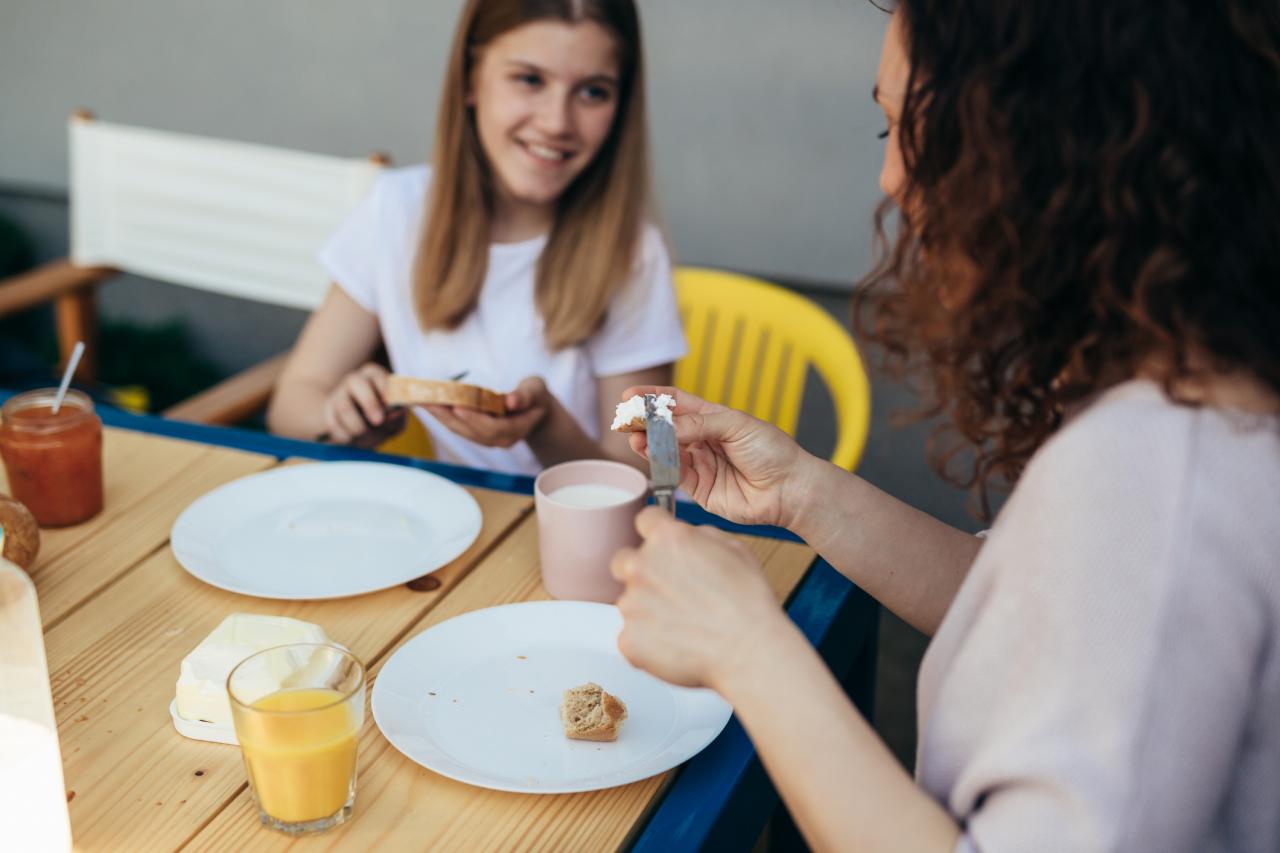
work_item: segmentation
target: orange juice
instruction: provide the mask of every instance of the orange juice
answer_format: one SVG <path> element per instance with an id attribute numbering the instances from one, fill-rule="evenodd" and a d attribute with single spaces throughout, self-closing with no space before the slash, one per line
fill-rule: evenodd
<path id="1" fill-rule="evenodd" d="M 238 722 L 237 732 L 251 783 L 263 812 L 286 823 L 313 821 L 334 815 L 350 800 L 354 789 L 357 738 L 361 720 L 356 707 L 335 689 L 307 688 L 276 692 L 256 700 Z"/>

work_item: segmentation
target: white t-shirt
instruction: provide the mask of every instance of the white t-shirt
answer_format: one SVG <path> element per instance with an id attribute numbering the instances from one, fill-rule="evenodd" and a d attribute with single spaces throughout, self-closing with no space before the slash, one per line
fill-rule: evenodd
<path id="1" fill-rule="evenodd" d="M 477 307 L 456 330 L 421 330 L 413 307 L 411 274 L 422 226 L 430 169 L 426 165 L 385 171 L 359 206 L 320 252 L 319 258 L 332 277 L 354 301 L 377 317 L 393 371 L 410 376 L 441 379 L 467 370 L 465 381 L 501 391 L 513 390 L 524 377 L 541 375 L 551 392 L 594 440 L 602 433 L 595 380 L 674 362 L 688 351 L 673 290 L 670 259 L 657 227 L 645 227 L 632 281 L 611 302 L 604 325 L 584 343 L 552 353 L 545 344 L 542 319 L 534 303 L 535 268 L 546 238 L 490 246 L 487 274 Z M 515 473 L 536 474 L 542 467 L 524 442 L 507 449 L 484 447 L 457 436 L 420 408 L 415 412 L 428 429 L 439 459 L 469 466 Z"/>
<path id="2" fill-rule="evenodd" d="M 1035 455 L 999 516 L 926 654 L 919 676 L 919 782 L 964 825 L 960 851 L 1053 851 L 1266 852 L 1280 851 L 1280 422 L 1175 405 L 1150 381 L 1130 381 L 1110 390 L 1063 426 Z"/>

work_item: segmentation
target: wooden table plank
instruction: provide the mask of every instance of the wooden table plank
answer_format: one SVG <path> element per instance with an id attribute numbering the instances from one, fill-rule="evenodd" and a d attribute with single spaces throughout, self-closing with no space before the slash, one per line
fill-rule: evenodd
<path id="1" fill-rule="evenodd" d="M 297 839 L 261 827 L 248 788 L 193 839 L 188 849 L 202 851 L 281 850 L 296 847 L 309 850 L 353 849 L 482 850 L 612 850 L 626 842 L 639 827 L 639 822 L 674 775 L 674 771 L 621 787 L 574 795 L 528 795 L 493 791 L 456 782 L 422 768 L 394 750 L 369 719 L 362 733 L 355 818 L 348 824 L 324 834 Z M 462 613 L 499 604 L 549 598 L 539 579 L 535 517 L 530 517 L 505 539 L 488 558 L 406 634 L 397 648 L 425 629 Z M 807 546 L 786 541 L 742 536 L 763 563 L 772 586 L 781 601 L 796 586 L 815 557 Z M 375 680 L 388 654 L 371 668 Z"/>
<path id="2" fill-rule="evenodd" d="M 166 543 L 174 520 L 195 498 L 228 481 L 275 466 L 274 457 L 110 428 L 104 430 L 104 510 L 94 518 L 73 527 L 41 530 L 41 550 L 30 573 L 37 590 L 43 623 L 47 629 Z M 0 486 L 7 492 L 8 486 L 0 465 Z"/>
<path id="3" fill-rule="evenodd" d="M 401 587 L 353 598 L 323 601 L 272 601 L 233 594 L 205 585 L 182 570 L 165 546 L 46 633 L 46 645 L 63 756 L 73 830 L 78 848 L 115 850 L 171 850 L 181 846 L 244 788 L 244 772 L 238 748 L 188 740 L 174 731 L 168 712 L 181 659 L 230 612 L 279 614 L 315 622 L 365 660 L 377 660 L 452 589 L 533 506 L 529 497 L 471 488 L 485 516 L 480 537 L 466 553 L 433 575 L 442 582 L 436 590 L 417 592 Z"/>

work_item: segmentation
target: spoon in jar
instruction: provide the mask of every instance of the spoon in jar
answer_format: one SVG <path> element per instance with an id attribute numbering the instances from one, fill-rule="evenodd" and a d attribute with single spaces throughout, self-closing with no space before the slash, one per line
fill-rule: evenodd
<path id="1" fill-rule="evenodd" d="M 57 415 L 68 388 L 74 372 L 84 352 L 85 346 L 84 341 L 77 341 L 64 371 L 52 408 L 52 414 Z"/>

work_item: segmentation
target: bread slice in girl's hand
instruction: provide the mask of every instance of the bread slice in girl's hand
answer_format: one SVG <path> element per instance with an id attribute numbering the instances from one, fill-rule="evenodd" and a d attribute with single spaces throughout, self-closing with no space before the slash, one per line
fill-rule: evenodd
<path id="1" fill-rule="evenodd" d="M 627 716 L 626 706 L 618 698 L 606 692 L 597 684 L 589 682 L 564 691 L 560 712 L 561 720 L 566 736 L 572 739 L 596 741 L 611 741 L 616 740 L 620 726 Z"/>
<path id="2" fill-rule="evenodd" d="M 505 395 L 476 385 L 451 381 L 422 379 L 392 374 L 388 378 L 384 402 L 388 405 L 445 405 L 471 408 L 499 416 L 506 414 Z"/>
<path id="3" fill-rule="evenodd" d="M 634 395 L 627 400 L 617 404 L 614 421 L 610 430 L 621 432 L 641 432 L 646 430 L 645 399 L 651 397 L 654 401 L 655 413 L 671 424 L 675 400 L 671 395 L 666 394 L 650 395 Z"/>

